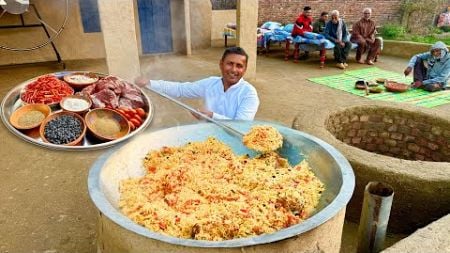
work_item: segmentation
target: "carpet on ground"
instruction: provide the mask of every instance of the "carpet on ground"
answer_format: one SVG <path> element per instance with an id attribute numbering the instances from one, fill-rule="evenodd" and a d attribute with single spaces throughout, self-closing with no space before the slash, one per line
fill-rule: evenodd
<path id="1" fill-rule="evenodd" d="M 374 81 L 378 78 L 385 78 L 385 79 L 408 84 L 412 82 L 412 77 L 406 77 L 402 74 L 385 70 L 375 67 L 366 68 L 357 70 L 346 71 L 342 74 L 312 78 L 307 79 L 312 82 L 340 90 L 348 92 L 355 95 L 364 97 L 375 100 L 403 102 L 425 107 L 430 108 L 445 104 L 450 103 L 450 90 L 435 92 L 430 92 L 420 89 L 409 89 L 408 91 L 401 93 L 390 92 L 385 90 L 380 93 L 370 93 L 367 95 L 365 90 L 360 90 L 355 88 L 356 81 L 361 80 L 376 82 Z"/>

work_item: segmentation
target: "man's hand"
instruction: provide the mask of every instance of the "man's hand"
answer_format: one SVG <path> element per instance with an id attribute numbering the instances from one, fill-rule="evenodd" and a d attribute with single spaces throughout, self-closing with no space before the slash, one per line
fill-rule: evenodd
<path id="1" fill-rule="evenodd" d="M 197 111 L 209 117 L 210 118 L 214 117 L 213 116 L 213 113 L 214 112 L 203 109 L 197 109 Z M 202 119 L 203 119 L 199 114 L 193 113 L 192 114 L 195 118 L 199 120 Z"/>
<path id="2" fill-rule="evenodd" d="M 412 69 L 411 67 L 407 67 L 404 71 L 404 75 L 407 76 L 411 73 Z"/>
<path id="3" fill-rule="evenodd" d="M 373 44 L 374 42 L 374 40 L 373 40 L 369 38 L 370 39 L 366 39 L 366 43 L 369 44 Z"/>
<path id="4" fill-rule="evenodd" d="M 143 87 L 147 85 L 148 84 L 150 84 L 150 82 L 149 78 L 145 78 L 144 76 L 140 76 L 135 79 L 135 84 L 140 87 Z"/>

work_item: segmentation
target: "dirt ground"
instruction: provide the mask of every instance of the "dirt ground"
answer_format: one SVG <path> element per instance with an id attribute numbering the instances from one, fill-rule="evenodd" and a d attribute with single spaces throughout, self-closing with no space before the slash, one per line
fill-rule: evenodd
<path id="1" fill-rule="evenodd" d="M 87 186 L 87 176 L 91 165 L 104 150 L 81 152 L 56 151 L 36 146 L 26 142 L 9 132 L 2 123 L 0 129 L 1 146 L 0 151 L 0 252 L 96 252 L 96 208 L 89 198 Z M 252 82 L 258 91 L 261 103 L 256 119 L 278 122 L 290 126 L 295 116 L 303 111 L 313 110 L 318 112 L 332 108 L 349 106 L 356 102 L 369 104 L 371 100 L 309 82 L 306 78 L 342 73 L 329 58 L 327 68 L 318 69 L 318 55 L 313 54 L 310 60 L 295 64 L 291 61 L 287 62 L 283 61 L 283 53 L 281 49 L 267 56 L 259 56 L 257 62 L 257 80 Z M 211 75 L 220 75 L 218 64 L 223 48 L 195 51 L 192 56 L 175 55 L 155 56 L 142 58 L 142 71 L 154 79 L 177 80 L 195 80 Z M 41 65 L 0 68 L 0 96 L 2 100 L 11 88 L 30 78 L 47 73 L 61 71 L 57 65 Z M 148 93 L 156 109 L 152 124 L 146 131 L 195 121 L 189 113 L 168 102 Z M 100 59 L 88 61 L 67 62 L 67 70 L 84 70 L 106 72 L 106 63 Z M 402 72 L 408 60 L 382 56 L 377 66 L 383 69 Z M 354 252 L 356 240 L 354 236 L 357 226 L 353 224 L 345 224 L 342 252 Z M 368 65 L 360 65 L 351 60 L 349 70 L 364 68 Z M 450 109 L 450 105 L 435 107 L 436 112 Z M 201 105 L 196 101 L 185 101 L 195 106 Z M 398 237 L 389 238 L 391 245 Z"/>

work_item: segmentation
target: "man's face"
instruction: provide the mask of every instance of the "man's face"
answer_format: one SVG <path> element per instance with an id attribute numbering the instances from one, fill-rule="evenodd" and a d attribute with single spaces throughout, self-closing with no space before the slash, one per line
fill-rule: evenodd
<path id="1" fill-rule="evenodd" d="M 242 77 L 245 73 L 247 65 L 245 56 L 237 54 L 228 54 L 224 59 L 220 61 L 220 69 L 222 74 L 223 80 L 223 82 L 229 85 L 232 85 L 238 82 Z"/>
<path id="2" fill-rule="evenodd" d="M 311 17 L 312 15 L 312 10 L 305 10 L 307 11 L 303 11 L 304 15 L 308 17 Z"/>
<path id="3" fill-rule="evenodd" d="M 433 49 L 432 51 L 431 49 L 431 53 L 433 57 L 438 58 L 441 56 L 441 49 Z"/>
<path id="4" fill-rule="evenodd" d="M 320 17 L 322 18 L 321 19 L 326 22 L 328 20 L 329 16 L 328 15 L 324 15 Z"/>
<path id="5" fill-rule="evenodd" d="M 337 15 L 332 15 L 331 17 L 331 21 L 336 24 L 337 23 L 338 23 L 339 16 Z"/>
<path id="6" fill-rule="evenodd" d="M 367 20 L 369 20 L 371 16 L 371 11 L 367 10 L 366 9 L 363 13 L 363 18 Z"/>

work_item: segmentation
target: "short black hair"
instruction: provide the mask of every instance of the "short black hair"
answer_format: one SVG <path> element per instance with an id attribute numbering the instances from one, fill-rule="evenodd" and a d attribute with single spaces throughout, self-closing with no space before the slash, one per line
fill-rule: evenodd
<path id="1" fill-rule="evenodd" d="M 328 13 L 328 12 L 325 11 L 321 13 L 321 17 L 329 14 Z"/>
<path id="2" fill-rule="evenodd" d="M 311 7 L 309 6 L 305 6 L 303 9 L 303 11 L 306 11 L 311 10 Z"/>
<path id="3" fill-rule="evenodd" d="M 245 61 L 247 64 L 248 60 L 248 55 L 243 48 L 239 47 L 235 46 L 237 47 L 230 47 L 226 49 L 225 50 L 222 56 L 221 60 L 223 61 L 225 59 L 227 55 L 232 54 L 236 54 L 240 55 L 245 56 Z"/>

